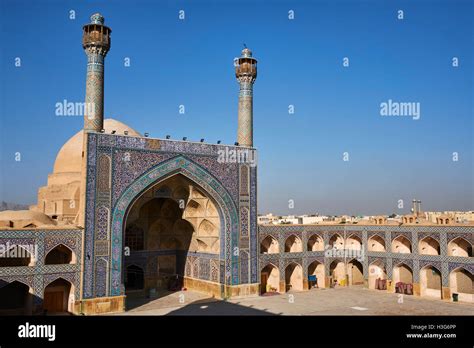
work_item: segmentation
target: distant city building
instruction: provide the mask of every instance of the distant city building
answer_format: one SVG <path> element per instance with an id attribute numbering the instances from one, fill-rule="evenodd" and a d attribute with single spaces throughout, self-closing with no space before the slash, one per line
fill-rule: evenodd
<path id="1" fill-rule="evenodd" d="M 470 223 L 474 222 L 474 211 L 468 211 L 464 212 L 458 211 L 444 211 L 442 212 L 425 212 L 426 219 L 432 223 L 441 224 L 439 223 L 443 221 L 441 219 L 448 219 L 448 222 L 452 220 L 453 222 L 458 223 Z"/>

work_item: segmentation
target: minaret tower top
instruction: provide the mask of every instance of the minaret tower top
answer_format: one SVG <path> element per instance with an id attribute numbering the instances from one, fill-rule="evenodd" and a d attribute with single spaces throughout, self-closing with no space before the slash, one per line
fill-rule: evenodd
<path id="1" fill-rule="evenodd" d="M 241 57 L 235 59 L 234 61 L 236 77 L 240 85 L 238 113 L 238 135 L 237 133 L 238 143 L 243 146 L 253 147 L 253 85 L 257 76 L 257 60 L 252 57 L 252 51 L 246 47 L 241 51 Z"/>
<path id="2" fill-rule="evenodd" d="M 111 29 L 104 25 L 104 17 L 99 13 L 94 13 L 90 18 L 90 23 L 83 26 L 83 36 L 82 45 L 85 50 L 92 49 L 97 49 L 99 53 L 105 56 L 110 48 L 110 39 Z"/>
<path id="3" fill-rule="evenodd" d="M 250 77 L 253 84 L 257 76 L 257 59 L 252 57 L 252 51 L 246 47 L 241 51 L 241 57 L 236 59 L 236 68 L 235 70 L 237 79 L 241 82 L 241 78 Z"/>

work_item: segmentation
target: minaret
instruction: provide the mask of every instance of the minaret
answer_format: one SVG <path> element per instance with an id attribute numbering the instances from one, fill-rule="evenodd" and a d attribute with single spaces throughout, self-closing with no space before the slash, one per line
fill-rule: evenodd
<path id="1" fill-rule="evenodd" d="M 82 155 L 82 161 L 81 184 L 79 210 L 77 224 L 85 228 L 85 217 L 87 169 L 87 148 L 88 140 L 87 133 L 92 132 L 99 132 L 103 129 L 104 117 L 104 60 L 107 53 L 110 48 L 110 37 L 111 29 L 104 25 L 104 17 L 98 13 L 91 15 L 91 23 L 83 26 L 83 30 L 82 45 L 86 53 L 88 62 L 87 67 L 86 92 L 84 114 L 84 131 Z"/>
<path id="2" fill-rule="evenodd" d="M 238 112 L 238 131 L 237 142 L 242 146 L 253 147 L 253 85 L 257 76 L 257 60 L 252 57 L 252 52 L 246 46 L 242 51 L 241 57 L 235 59 L 235 69 L 236 77 L 240 85 Z"/>
<path id="3" fill-rule="evenodd" d="M 110 48 L 110 37 L 111 29 L 104 25 L 104 17 L 97 12 L 90 17 L 91 23 L 83 26 L 83 33 L 82 44 L 88 59 L 87 68 L 87 73 L 84 124 L 84 131 L 89 132 L 93 131 L 100 132 L 103 128 L 104 112 L 104 60 L 106 55 Z"/>

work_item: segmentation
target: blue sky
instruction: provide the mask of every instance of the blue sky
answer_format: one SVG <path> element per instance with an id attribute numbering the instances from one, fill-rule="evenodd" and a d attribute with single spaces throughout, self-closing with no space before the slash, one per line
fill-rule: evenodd
<path id="1" fill-rule="evenodd" d="M 120 120 L 142 133 L 148 132 L 154 137 L 199 139 L 203 137 L 210 142 L 234 143 L 236 138 L 238 85 L 233 74 L 233 58 L 239 55 L 245 42 L 259 61 L 259 73 L 254 90 L 254 142 L 259 151 L 259 212 L 349 214 L 406 213 L 412 198 L 422 199 L 425 210 L 474 210 L 473 113 L 473 2 L 466 0 L 426 1 L 159 1 L 42 1 L 0 0 L 1 42 L 1 182 L 0 201 L 35 204 L 37 188 L 45 184 L 61 145 L 82 127 L 82 117 L 55 117 L 55 104 L 64 100 L 82 103 L 85 92 L 86 57 L 81 46 L 81 29 L 93 12 L 101 12 L 112 29 L 112 47 L 106 59 L 105 115 Z M 420 103 L 421 117 L 416 121 L 406 117 L 380 117 L 380 104 L 389 100 Z M 405 200 L 405 209 L 396 209 L 399 198 Z M 452 67 L 452 57 L 459 57 L 459 68 Z M 178 10 L 185 10 L 185 21 L 178 19 Z M 288 20 L 288 10 L 295 10 L 295 20 Z M 185 116 L 178 113 L 180 103 L 186 106 Z M 22 67 L 15 67 L 15 57 L 21 57 Z M 398 20 L 396 12 L 404 10 L 404 20 Z M 343 57 L 349 57 L 349 68 L 342 65 Z M 69 19 L 69 10 L 75 10 L 76 20 Z M 452 160 L 453 151 L 460 155 L 457 163 Z M 290 104 L 295 106 L 295 114 L 287 113 Z M 131 67 L 124 67 L 125 57 L 130 58 Z M 15 161 L 15 152 L 21 152 L 21 162 Z M 343 152 L 349 152 L 349 161 L 343 161 Z M 294 209 L 289 209 L 288 200 L 294 200 Z"/>

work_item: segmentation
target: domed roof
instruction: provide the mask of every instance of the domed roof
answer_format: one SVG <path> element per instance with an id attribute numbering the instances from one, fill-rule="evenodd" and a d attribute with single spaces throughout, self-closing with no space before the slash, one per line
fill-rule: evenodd
<path id="1" fill-rule="evenodd" d="M 81 130 L 68 140 L 59 151 L 55 161 L 53 173 L 57 174 L 62 173 L 80 172 L 82 164 L 83 131 Z M 122 134 L 127 130 L 129 136 L 141 136 L 139 133 L 126 125 L 114 119 L 104 119 L 104 126 L 105 132 L 110 134 L 114 129 L 117 134 Z"/>

